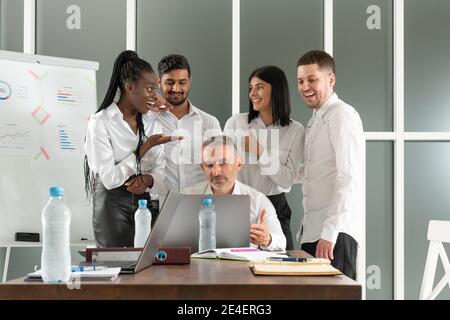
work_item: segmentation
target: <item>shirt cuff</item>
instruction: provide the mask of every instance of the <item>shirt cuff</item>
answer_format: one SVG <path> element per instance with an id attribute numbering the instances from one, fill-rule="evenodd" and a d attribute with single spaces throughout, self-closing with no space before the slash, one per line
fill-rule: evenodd
<path id="1" fill-rule="evenodd" d="M 339 232 L 340 231 L 335 231 L 331 229 L 327 228 L 324 228 L 322 231 L 321 238 L 330 242 L 334 243 L 334 244 L 336 243 Z"/>
<path id="2" fill-rule="evenodd" d="M 150 173 L 149 176 L 150 174 L 153 178 L 153 185 L 151 188 L 147 188 L 147 190 L 145 191 L 151 192 L 155 194 L 162 194 L 167 192 L 165 182 L 164 184 L 164 179 L 157 173 Z"/>
<path id="3" fill-rule="evenodd" d="M 276 251 L 285 250 L 286 248 L 286 240 L 283 234 L 276 234 L 270 233 L 271 235 L 272 240 L 269 246 L 261 246 L 259 247 L 263 250 L 270 251 Z"/>

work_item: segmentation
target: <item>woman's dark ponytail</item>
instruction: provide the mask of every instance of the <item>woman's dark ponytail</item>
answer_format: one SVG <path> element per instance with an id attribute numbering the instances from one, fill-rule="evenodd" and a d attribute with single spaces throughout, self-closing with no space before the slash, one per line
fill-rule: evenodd
<path id="1" fill-rule="evenodd" d="M 117 92 L 117 90 L 120 86 L 122 90 L 123 88 L 121 83 L 123 70 L 123 66 L 129 62 L 133 60 L 138 60 L 139 58 L 137 54 L 134 51 L 128 50 L 119 54 L 115 61 L 113 68 L 112 74 L 108 88 L 104 98 L 97 111 L 98 112 L 102 110 L 107 108 L 113 102 Z"/>

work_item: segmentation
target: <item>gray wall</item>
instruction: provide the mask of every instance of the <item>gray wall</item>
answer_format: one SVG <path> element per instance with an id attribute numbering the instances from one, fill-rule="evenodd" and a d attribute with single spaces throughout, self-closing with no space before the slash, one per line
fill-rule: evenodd
<path id="1" fill-rule="evenodd" d="M 429 220 L 450 220 L 450 142 L 407 142 L 405 146 L 405 299 L 417 299 L 419 296 L 428 248 L 427 232 Z M 438 260 L 438 267 L 435 279 L 435 286 L 443 275 L 442 264 Z M 450 291 L 447 285 L 437 298 L 444 299 L 450 299 Z M 450 249 L 447 244 L 446 250 L 449 257 Z"/>
<path id="2" fill-rule="evenodd" d="M 367 141 L 366 176 L 366 245 L 367 255 L 366 259 L 367 277 L 367 284 L 366 295 L 367 299 L 393 299 L 393 293 L 393 210 L 394 206 L 393 195 L 393 143 L 389 141 L 385 142 Z"/>
<path id="3" fill-rule="evenodd" d="M 96 61 L 100 63 L 97 74 L 97 98 L 98 104 L 102 101 L 109 83 L 114 61 L 118 54 L 126 48 L 126 0 L 61 0 L 57 1 L 47 0 L 37 0 L 36 7 L 36 54 Z M 70 5 L 77 5 L 80 10 L 80 30 L 77 24 L 72 22 L 73 11 L 66 12 Z M 68 20 L 70 29 L 66 25 Z"/>
<path id="4" fill-rule="evenodd" d="M 184 55 L 190 63 L 192 76 L 192 85 L 190 91 L 190 101 L 199 108 L 217 117 L 222 126 L 231 115 L 231 74 L 232 66 L 231 53 L 232 13 L 231 0 L 191 0 L 187 1 L 171 0 L 137 0 L 137 52 L 151 63 L 156 72 L 159 60 L 165 55 L 175 53 Z"/>
<path id="5" fill-rule="evenodd" d="M 392 44 L 393 38 L 393 5 L 391 1 L 379 0 L 335 0 L 334 5 L 334 44 L 334 56 L 336 63 L 336 92 L 359 112 L 364 125 L 364 131 L 393 131 L 393 48 Z M 380 21 L 379 28 L 373 26 L 371 18 L 372 14 L 371 5 L 377 5 L 380 10 Z M 366 13 L 368 8 L 370 13 Z"/>
<path id="6" fill-rule="evenodd" d="M 0 49 L 4 50 L 22 52 L 23 50 L 23 21 L 24 16 L 23 11 L 23 1 L 13 0 L 0 0 Z"/>
<path id="7" fill-rule="evenodd" d="M 448 35 L 450 27 L 450 2 L 443 0 L 406 0 L 405 5 L 405 61 L 404 65 L 405 73 L 405 131 L 423 131 L 427 132 L 438 131 L 450 131 L 450 92 L 449 88 L 450 78 L 450 64 L 448 63 L 450 55 L 450 43 Z"/>

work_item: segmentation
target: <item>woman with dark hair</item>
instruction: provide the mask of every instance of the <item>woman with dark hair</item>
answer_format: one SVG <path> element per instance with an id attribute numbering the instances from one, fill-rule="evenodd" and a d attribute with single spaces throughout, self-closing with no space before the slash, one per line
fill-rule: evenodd
<path id="1" fill-rule="evenodd" d="M 239 174 L 239 181 L 251 186 L 267 196 L 275 208 L 287 241 L 286 249 L 293 249 L 293 242 L 290 227 L 291 210 L 287 202 L 285 193 L 289 191 L 296 180 L 303 157 L 304 139 L 304 127 L 298 122 L 290 118 L 291 110 L 288 83 L 284 72 L 276 66 L 264 66 L 253 71 L 249 78 L 249 112 L 233 115 L 227 122 L 224 129 L 224 133 L 234 137 L 239 149 L 243 152 L 244 165 Z"/>
<path id="2" fill-rule="evenodd" d="M 98 109 L 89 120 L 85 143 L 85 188 L 88 197 L 93 196 L 93 226 L 96 243 L 100 247 L 132 247 L 134 240 L 134 216 L 139 198 L 149 200 L 148 190 L 165 192 L 164 182 L 165 178 L 165 158 L 162 144 L 171 141 L 171 137 L 163 135 L 158 121 L 148 111 L 156 106 L 166 105 L 166 101 L 155 91 L 158 85 L 158 79 L 149 63 L 142 59 L 133 51 L 123 51 L 116 59 L 107 93 Z M 120 92 L 118 102 L 114 101 L 118 88 Z"/>

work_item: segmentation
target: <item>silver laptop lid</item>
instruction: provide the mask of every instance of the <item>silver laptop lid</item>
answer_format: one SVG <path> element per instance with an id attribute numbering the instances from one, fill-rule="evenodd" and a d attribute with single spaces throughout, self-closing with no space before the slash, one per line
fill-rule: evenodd
<path id="1" fill-rule="evenodd" d="M 214 196 L 208 195 L 208 197 L 212 197 L 216 213 L 216 248 L 246 247 L 250 246 L 249 239 L 250 215 L 250 199 L 249 195 L 228 195 Z M 190 246 L 192 252 L 198 252 L 199 226 L 199 220 L 198 215 L 202 205 L 202 200 L 206 195 L 191 195 L 183 194 L 175 214 L 163 240 L 162 245 L 166 247 L 179 246 Z"/>
<path id="2" fill-rule="evenodd" d="M 170 191 L 167 196 L 161 208 L 155 223 L 148 238 L 142 251 L 137 262 L 134 272 L 137 272 L 149 266 L 154 262 L 157 252 L 161 245 L 161 243 L 165 236 L 169 226 L 174 217 L 180 202 L 182 198 L 180 194 L 174 191 Z"/>

